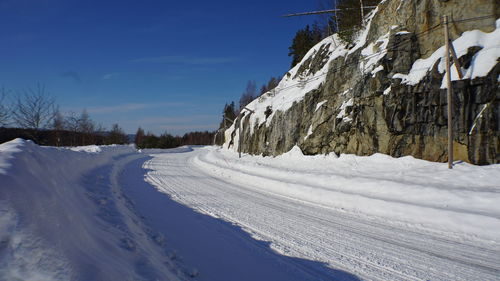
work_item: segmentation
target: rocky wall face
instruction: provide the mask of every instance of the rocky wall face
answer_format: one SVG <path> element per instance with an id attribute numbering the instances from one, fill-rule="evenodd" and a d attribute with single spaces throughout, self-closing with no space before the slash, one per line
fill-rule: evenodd
<path id="1" fill-rule="evenodd" d="M 450 34 L 451 38 L 455 38 L 467 30 L 478 29 L 488 33 L 495 29 L 495 21 L 500 14 L 500 1 L 496 0 L 397 0 L 386 0 L 381 3 L 378 8 L 378 13 L 374 17 L 368 39 L 372 41 L 385 33 L 393 26 L 397 26 L 405 30 L 418 34 L 429 32 L 433 36 L 419 36 L 417 39 L 419 46 L 419 55 L 424 58 L 428 57 L 435 50 L 443 45 L 442 27 L 433 28 L 440 24 L 444 15 L 449 16 L 450 26 Z M 488 16 L 480 20 L 474 21 L 463 21 L 452 24 L 452 21 L 477 17 Z"/>
<path id="2" fill-rule="evenodd" d="M 441 36 L 428 36 L 435 39 L 422 39 L 419 33 L 423 28 L 422 18 L 417 15 L 425 7 L 433 6 L 432 11 L 450 12 L 461 15 L 458 10 L 468 8 L 472 2 L 486 5 L 475 9 L 491 11 L 499 8 L 497 1 L 464 1 L 450 0 L 446 2 L 435 0 L 407 1 L 414 4 L 398 7 L 400 1 L 387 1 L 379 7 L 382 11 L 373 18 L 367 44 L 391 30 L 387 47 L 388 51 L 378 63 L 383 69 L 376 72 L 363 70 L 361 48 L 345 57 L 340 57 L 330 62 L 328 75 L 325 81 L 318 89 L 307 93 L 303 99 L 284 112 L 275 112 L 271 120 L 251 129 L 248 115 L 241 120 L 243 135 L 242 151 L 253 154 L 278 155 L 288 151 L 295 145 L 299 146 L 305 154 L 348 153 L 367 155 L 379 152 L 397 157 L 408 155 L 432 161 L 447 161 L 447 109 L 446 89 L 440 89 L 444 73 L 438 71 L 439 60 L 418 84 L 412 85 L 403 84 L 400 78 L 390 78 L 397 73 L 407 74 L 416 60 L 429 55 L 430 50 L 434 51 L 443 44 Z M 487 76 L 453 82 L 454 107 L 453 112 L 455 160 L 461 160 L 477 164 L 500 163 L 500 66 L 498 62 Z M 472 47 L 459 60 L 465 67 L 480 48 Z M 490 31 L 495 26 L 491 24 L 481 30 Z M 401 34 L 400 30 L 414 30 Z M 315 59 L 311 59 L 307 64 L 314 64 Z M 392 15 L 396 10 L 398 17 Z M 475 15 L 468 13 L 469 18 Z M 400 26 L 391 29 L 395 24 Z"/>

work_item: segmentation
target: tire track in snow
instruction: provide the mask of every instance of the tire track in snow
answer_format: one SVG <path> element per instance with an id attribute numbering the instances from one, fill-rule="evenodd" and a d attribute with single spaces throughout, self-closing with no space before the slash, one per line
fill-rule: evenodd
<path id="1" fill-rule="evenodd" d="M 208 174 L 193 166 L 192 158 L 205 152 L 199 150 L 188 154 L 160 154 L 145 164 L 146 168 L 154 170 L 148 174 L 147 179 L 163 192 L 170 194 L 172 198 L 197 210 L 236 223 L 260 239 L 271 241 L 274 249 L 289 255 L 327 262 L 333 267 L 349 271 L 368 279 L 395 279 L 399 280 L 418 279 L 452 279 L 457 280 L 478 279 L 497 280 L 499 273 L 500 256 L 497 250 L 487 250 L 481 245 L 464 244 L 460 241 L 445 239 L 413 229 L 407 230 L 390 225 L 355 217 L 337 210 L 325 208 L 269 193 L 251 187 L 234 184 Z"/>

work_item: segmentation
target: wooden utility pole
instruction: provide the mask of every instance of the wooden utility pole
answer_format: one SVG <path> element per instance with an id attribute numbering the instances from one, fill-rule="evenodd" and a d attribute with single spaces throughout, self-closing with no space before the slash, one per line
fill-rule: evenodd
<path id="1" fill-rule="evenodd" d="M 238 117 L 238 135 L 239 141 L 238 148 L 239 158 L 241 158 L 241 154 L 242 136 L 241 125 L 242 127 L 242 118 L 244 115 L 244 113 Z"/>
<path id="2" fill-rule="evenodd" d="M 453 168 L 453 121 L 452 115 L 453 107 L 452 92 L 452 88 L 450 68 L 450 44 L 448 22 L 448 17 L 446 14 L 443 19 L 445 46 L 445 58 L 446 70 L 447 92 L 447 100 L 448 106 L 447 104 L 448 126 L 448 168 L 451 169 Z"/>

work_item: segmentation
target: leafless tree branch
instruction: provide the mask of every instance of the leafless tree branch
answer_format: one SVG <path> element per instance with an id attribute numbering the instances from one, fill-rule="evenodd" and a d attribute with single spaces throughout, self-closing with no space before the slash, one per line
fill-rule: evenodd
<path id="1" fill-rule="evenodd" d="M 10 114 L 11 116 L 11 111 L 8 105 L 7 104 L 7 100 L 6 100 L 8 93 L 8 91 L 3 88 L 0 88 L 0 126 L 5 126 L 9 124 Z"/>
<path id="2" fill-rule="evenodd" d="M 38 129 L 47 127 L 54 117 L 56 112 L 55 99 L 46 92 L 44 85 L 39 84 L 34 88 L 30 88 L 20 93 L 15 101 L 12 116 L 13 120 L 17 123 L 17 125 L 23 128 Z"/>

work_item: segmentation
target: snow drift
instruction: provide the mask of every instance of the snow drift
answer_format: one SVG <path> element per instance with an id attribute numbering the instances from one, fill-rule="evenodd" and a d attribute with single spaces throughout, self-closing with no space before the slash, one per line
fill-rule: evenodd
<path id="1" fill-rule="evenodd" d="M 135 214 L 126 207 L 127 202 L 114 187 L 117 171 L 111 163 L 119 166 L 121 159 L 143 157 L 131 146 L 92 146 L 69 149 L 39 146 L 30 141 L 16 140 L 0 145 L 0 279 L 5 280 L 124 280 L 148 280 L 157 278 L 175 280 L 179 278 L 173 273 L 175 268 L 140 226 Z"/>

